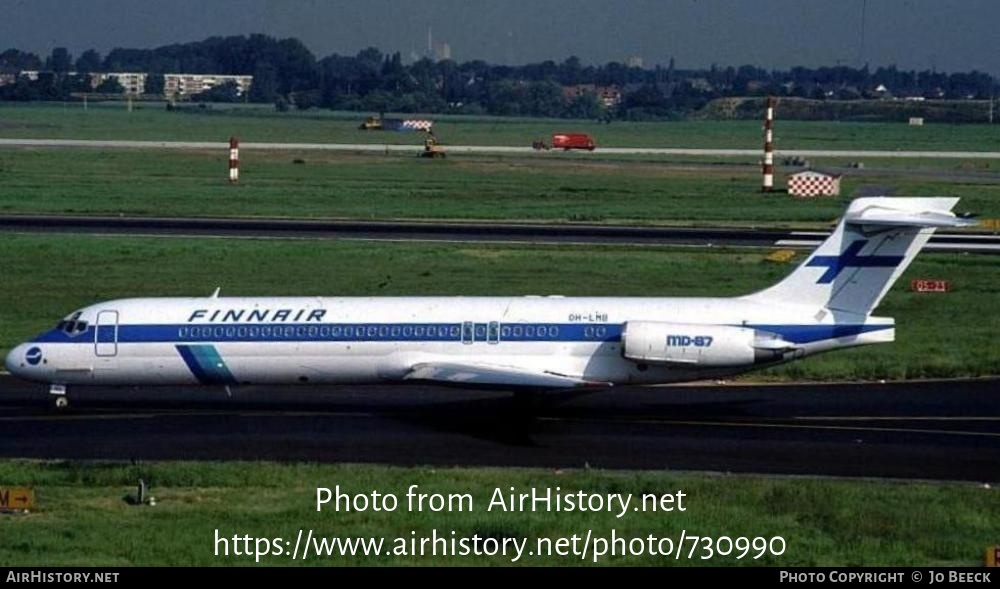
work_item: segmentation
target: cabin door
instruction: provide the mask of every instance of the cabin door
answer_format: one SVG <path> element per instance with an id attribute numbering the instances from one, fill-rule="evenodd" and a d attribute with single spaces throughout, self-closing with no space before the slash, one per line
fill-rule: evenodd
<path id="1" fill-rule="evenodd" d="M 118 312 L 114 310 L 103 310 L 98 312 L 95 333 L 95 355 L 105 357 L 112 357 L 117 355 L 118 347 Z"/>

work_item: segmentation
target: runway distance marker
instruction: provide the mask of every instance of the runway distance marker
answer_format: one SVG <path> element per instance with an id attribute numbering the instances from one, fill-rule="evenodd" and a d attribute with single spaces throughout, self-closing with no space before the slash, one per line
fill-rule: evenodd
<path id="1" fill-rule="evenodd" d="M 913 292 L 924 293 L 945 293 L 950 292 L 951 288 L 950 281 L 941 279 L 915 279 L 911 281 L 911 289 Z"/>
<path id="2" fill-rule="evenodd" d="M 35 503 L 35 495 L 33 489 L 25 487 L 0 487 L 0 512 L 5 512 L 26 511 L 34 509 Z"/>

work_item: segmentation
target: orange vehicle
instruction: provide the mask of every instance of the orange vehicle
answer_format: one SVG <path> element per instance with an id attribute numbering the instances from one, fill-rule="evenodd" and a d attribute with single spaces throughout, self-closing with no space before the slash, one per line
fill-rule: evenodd
<path id="1" fill-rule="evenodd" d="M 552 134 L 552 148 L 568 150 L 573 149 L 582 149 L 592 151 L 595 149 L 596 145 L 594 141 L 588 134 L 578 133 L 566 133 L 562 134 Z"/>

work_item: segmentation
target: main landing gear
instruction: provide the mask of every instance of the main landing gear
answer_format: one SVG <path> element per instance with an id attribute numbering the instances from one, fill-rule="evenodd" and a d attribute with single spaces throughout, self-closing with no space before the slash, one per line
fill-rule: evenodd
<path id="1" fill-rule="evenodd" d="M 52 384 L 50 387 L 49 392 L 52 397 L 52 405 L 55 409 L 60 410 L 66 409 L 70 403 L 67 396 L 66 385 Z"/>

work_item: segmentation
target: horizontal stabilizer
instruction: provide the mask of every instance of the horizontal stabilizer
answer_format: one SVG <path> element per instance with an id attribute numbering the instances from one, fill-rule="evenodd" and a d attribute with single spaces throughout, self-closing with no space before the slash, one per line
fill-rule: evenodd
<path id="1" fill-rule="evenodd" d="M 972 219 L 958 217 L 950 210 L 959 199 L 942 197 L 938 198 L 901 199 L 877 198 L 860 199 L 853 204 L 845 214 L 844 221 L 850 224 L 858 225 L 892 227 L 921 227 L 930 228 L 975 226 L 977 222 Z"/>
<path id="2" fill-rule="evenodd" d="M 583 378 L 546 371 L 532 371 L 516 367 L 472 363 L 464 364 L 452 362 L 425 362 L 413 366 L 403 378 L 407 380 L 418 380 L 457 384 L 523 387 L 558 388 L 593 386 L 610 386 L 612 383 L 585 380 Z"/>

